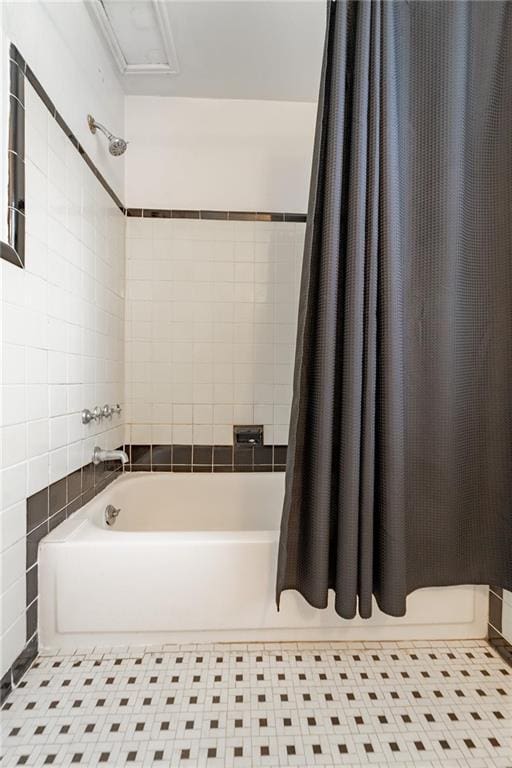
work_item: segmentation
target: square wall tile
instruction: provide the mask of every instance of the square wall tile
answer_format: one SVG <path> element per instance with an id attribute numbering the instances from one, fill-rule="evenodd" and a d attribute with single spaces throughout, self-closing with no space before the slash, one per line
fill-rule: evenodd
<path id="1" fill-rule="evenodd" d="M 147 423 L 165 430 L 172 425 L 174 442 L 209 444 L 231 441 L 232 424 L 257 421 L 268 425 L 267 440 L 282 435 L 288 428 L 304 227 L 296 223 L 270 223 L 261 228 L 253 222 L 157 219 L 144 221 L 128 218 L 127 223 L 127 317 L 134 319 L 128 327 L 126 343 L 126 390 L 131 423 L 137 443 L 150 442 Z M 152 381 L 153 391 L 142 391 L 140 384 Z"/>

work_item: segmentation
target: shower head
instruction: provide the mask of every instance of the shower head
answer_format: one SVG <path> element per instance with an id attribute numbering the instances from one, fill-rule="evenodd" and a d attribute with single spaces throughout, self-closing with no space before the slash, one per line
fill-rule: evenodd
<path id="1" fill-rule="evenodd" d="M 127 143 L 124 139 L 117 137 L 112 134 L 101 124 L 95 121 L 92 115 L 88 115 L 87 120 L 91 133 L 95 134 L 97 130 L 98 130 L 105 135 L 109 143 L 109 150 L 110 154 L 117 157 L 122 155 L 126 151 Z"/>
<path id="2" fill-rule="evenodd" d="M 127 142 L 123 139 L 119 137 L 111 136 L 109 138 L 109 152 L 114 156 L 120 156 L 126 151 L 127 147 Z"/>

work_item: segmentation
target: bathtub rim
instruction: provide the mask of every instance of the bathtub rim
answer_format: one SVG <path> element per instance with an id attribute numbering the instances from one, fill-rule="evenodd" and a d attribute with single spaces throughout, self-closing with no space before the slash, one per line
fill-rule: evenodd
<path id="1" fill-rule="evenodd" d="M 40 545 L 62 543 L 71 539 L 80 538 L 83 542 L 112 543 L 113 534 L 119 544 L 123 541 L 131 544 L 141 538 L 148 543 L 162 543 L 172 537 L 173 540 L 193 541 L 239 542 L 264 543 L 276 541 L 279 535 L 279 527 L 272 529 L 233 529 L 207 530 L 199 528 L 184 531 L 168 529 L 125 531 L 99 524 L 100 510 L 96 509 L 96 504 L 102 509 L 104 500 L 108 503 L 109 495 L 116 486 L 145 480 L 151 482 L 153 477 L 162 477 L 160 473 L 143 473 L 142 477 L 133 477 L 131 473 L 123 473 L 70 517 L 60 523 L 41 540 Z M 271 472 L 257 473 L 258 477 L 275 474 Z M 233 473 L 237 476 L 246 474 L 251 476 L 255 473 Z M 174 473 L 165 473 L 166 479 Z M 224 478 L 228 473 L 218 474 Z M 203 478 L 205 473 L 200 473 Z"/>

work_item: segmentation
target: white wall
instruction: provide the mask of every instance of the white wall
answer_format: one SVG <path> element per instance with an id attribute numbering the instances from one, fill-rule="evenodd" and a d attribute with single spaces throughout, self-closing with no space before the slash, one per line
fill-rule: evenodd
<path id="1" fill-rule="evenodd" d="M 91 113 L 114 133 L 122 136 L 124 132 L 124 94 L 111 61 L 98 37 L 84 3 L 75 1 L 69 2 L 0 2 L 0 23 L 7 41 L 13 42 L 34 72 L 64 119 L 118 195 L 122 198 L 124 185 L 124 158 L 114 158 L 109 154 L 105 137 L 90 134 L 87 124 L 87 114 Z"/>
<path id="2" fill-rule="evenodd" d="M 26 270 L 0 260 L 0 335 L 1 349 L 0 386 L 0 676 L 8 669 L 25 645 L 26 498 L 89 461 L 95 441 L 111 448 L 123 442 L 123 419 L 94 427 L 81 425 L 80 414 L 82 407 L 123 400 L 124 218 L 26 82 Z M 82 6 L 74 6 L 68 42 L 65 46 L 40 3 L 0 6 L 4 23 L 1 49 L 6 53 L 10 39 L 17 44 L 66 121 L 90 151 L 92 143 L 83 128 L 83 118 L 90 109 L 107 115 L 114 125 L 123 126 L 122 95 L 98 69 L 100 60 L 89 59 L 85 46 L 92 40 Z M 101 168 L 110 182 L 122 187 L 123 168 L 106 159 Z M 1 91 L 4 118 L 6 90 Z M 101 162 L 100 153 L 90 152 Z"/>
<path id="3" fill-rule="evenodd" d="M 232 424 L 265 424 L 265 443 L 287 444 L 291 398 L 298 295 L 305 224 L 127 218 L 126 394 L 128 431 L 127 441 L 136 444 L 161 443 L 232 444 Z"/>
<path id="4" fill-rule="evenodd" d="M 229 210 L 306 212 L 316 110 L 313 103 L 144 97 L 129 96 L 126 100 L 126 133 L 130 143 L 126 163 L 125 204 L 130 207 Z"/>

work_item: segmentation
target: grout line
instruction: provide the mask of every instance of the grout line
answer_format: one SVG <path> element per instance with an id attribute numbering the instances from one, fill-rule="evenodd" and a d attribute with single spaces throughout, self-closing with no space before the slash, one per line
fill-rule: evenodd
<path id="1" fill-rule="evenodd" d="M 2 637 L 4 637 L 15 624 L 19 621 L 21 617 L 25 615 L 27 609 L 23 609 L 19 614 L 17 614 L 13 621 L 2 631 Z M 2 593 L 2 597 L 14 586 L 20 581 L 24 580 L 25 573 L 24 575 L 18 578 L 6 589 Z"/>

